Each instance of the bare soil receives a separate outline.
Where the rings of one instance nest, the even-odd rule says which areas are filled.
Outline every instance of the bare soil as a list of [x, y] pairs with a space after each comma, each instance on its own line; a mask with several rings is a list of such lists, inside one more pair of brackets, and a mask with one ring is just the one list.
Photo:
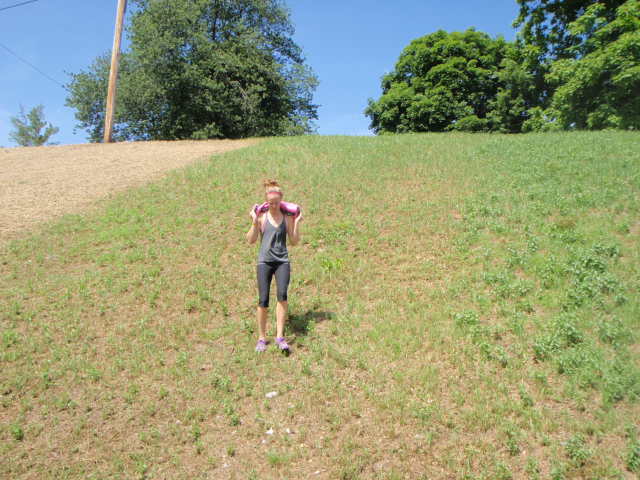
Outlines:
[[246, 140], [164, 141], [129, 142], [105, 144], [86, 144], [32, 147], [0, 148], [0, 243], [16, 237], [22, 232], [44, 221], [66, 214], [80, 211], [107, 194], [145, 183], [158, 178], [167, 172], [213, 155], [240, 148], [256, 143], [257, 139]]

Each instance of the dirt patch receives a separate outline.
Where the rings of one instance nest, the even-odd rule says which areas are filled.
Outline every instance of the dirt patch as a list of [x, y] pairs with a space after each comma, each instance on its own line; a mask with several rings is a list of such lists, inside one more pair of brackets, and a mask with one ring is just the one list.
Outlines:
[[42, 222], [64, 214], [78, 212], [105, 195], [156, 179], [168, 171], [213, 155], [240, 148], [256, 143], [257, 139], [248, 140], [156, 141], [11, 148], [0, 148], [0, 243], [18, 236], [21, 232]]

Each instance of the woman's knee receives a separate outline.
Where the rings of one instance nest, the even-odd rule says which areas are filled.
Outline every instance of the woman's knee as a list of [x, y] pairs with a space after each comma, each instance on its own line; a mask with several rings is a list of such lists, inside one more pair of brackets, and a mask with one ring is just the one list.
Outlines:
[[260, 307], [267, 308], [269, 305], [269, 288], [268, 288], [263, 285], [259, 290], [258, 299], [258, 306]]

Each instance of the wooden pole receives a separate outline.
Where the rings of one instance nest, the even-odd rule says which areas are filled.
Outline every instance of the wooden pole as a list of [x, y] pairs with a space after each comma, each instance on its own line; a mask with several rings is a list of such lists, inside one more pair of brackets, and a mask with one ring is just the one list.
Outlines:
[[127, 0], [118, 0], [118, 6], [116, 18], [115, 30], [110, 71], [109, 81], [106, 105], [106, 110], [104, 132], [104, 143], [112, 143], [113, 116], [115, 108], [116, 94], [116, 88], [119, 64], [120, 52], [120, 45], [123, 27], [123, 23], [126, 9]]

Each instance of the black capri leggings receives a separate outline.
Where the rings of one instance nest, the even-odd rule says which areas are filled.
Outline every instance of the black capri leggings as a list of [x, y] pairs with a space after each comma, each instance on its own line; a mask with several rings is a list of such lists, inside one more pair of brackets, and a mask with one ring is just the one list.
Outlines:
[[257, 277], [259, 293], [259, 306], [264, 307], [269, 307], [269, 302], [270, 286], [273, 274], [275, 274], [277, 289], [277, 299], [280, 301], [287, 301], [287, 291], [290, 279], [290, 262], [266, 262], [257, 264]]

